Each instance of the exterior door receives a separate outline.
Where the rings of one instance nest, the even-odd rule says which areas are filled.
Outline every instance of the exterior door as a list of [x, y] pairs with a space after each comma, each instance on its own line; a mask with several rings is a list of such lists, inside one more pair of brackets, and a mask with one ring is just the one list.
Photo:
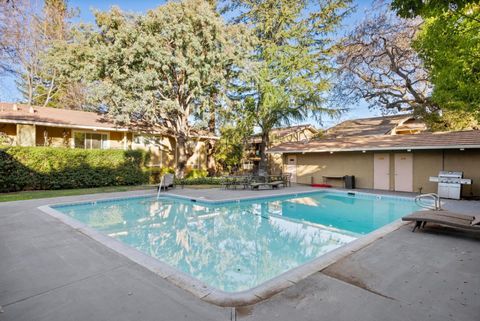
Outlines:
[[413, 192], [413, 155], [410, 153], [396, 153], [395, 156], [395, 190], [398, 191]]
[[390, 155], [387, 153], [374, 153], [374, 189], [389, 190], [390, 188]]
[[286, 173], [290, 173], [291, 175], [291, 181], [292, 183], [296, 183], [297, 181], [297, 156], [295, 155], [287, 155], [286, 169]]

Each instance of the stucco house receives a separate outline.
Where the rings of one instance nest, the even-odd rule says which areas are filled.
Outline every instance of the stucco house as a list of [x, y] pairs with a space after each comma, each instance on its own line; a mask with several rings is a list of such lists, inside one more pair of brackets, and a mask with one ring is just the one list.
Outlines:
[[327, 183], [337, 187], [343, 184], [341, 178], [345, 175], [354, 175], [356, 179], [356, 186], [360, 188], [425, 193], [437, 191], [437, 183], [430, 181], [429, 177], [438, 175], [439, 171], [462, 171], [465, 178], [471, 178], [473, 183], [463, 187], [462, 193], [463, 197], [480, 196], [480, 131], [476, 130], [449, 132], [428, 132], [425, 125], [410, 115], [400, 115], [353, 120], [344, 122], [327, 130], [322, 138], [294, 142], [286, 142], [271, 148], [269, 152], [282, 154], [284, 172], [292, 173], [292, 179], [298, 183], [309, 184]]
[[[150, 151], [152, 156], [150, 167], [175, 167], [176, 155], [175, 137], [165, 129], [160, 127], [142, 126], [142, 124], [134, 124], [128, 127], [117, 125], [100, 114], [92, 112], [33, 106], [11, 103], [0, 103], [0, 133], [5, 144], [21, 146], [44, 146], [91, 149], [142, 149]], [[190, 147], [193, 151], [193, 155], [188, 159], [187, 167], [206, 169], [206, 158], [205, 141], [218, 138], [205, 134], [197, 133], [191, 137]]]

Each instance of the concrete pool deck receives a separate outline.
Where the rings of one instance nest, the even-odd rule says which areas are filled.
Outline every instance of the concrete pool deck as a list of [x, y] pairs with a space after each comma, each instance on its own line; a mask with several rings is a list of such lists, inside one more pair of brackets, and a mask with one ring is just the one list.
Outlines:
[[[47, 204], [141, 195], [146, 191], [75, 196], [47, 199], [0, 203], [0, 305], [3, 311], [0, 315], [0, 320], [477, 320], [480, 313], [480, 235], [433, 226], [416, 233], [410, 233], [411, 225], [404, 226], [270, 298], [254, 305], [235, 309], [218, 307], [203, 301], [57, 220], [39, 211], [37, 207]], [[172, 191], [190, 197], [202, 196], [219, 200], [234, 197], [265, 196], [272, 191], [253, 191], [193, 190], [185, 188]], [[466, 201], [446, 201], [445, 208], [465, 213], [480, 212], [480, 202]], [[306, 191], [312, 188], [299, 186], [273, 192], [276, 194]]]

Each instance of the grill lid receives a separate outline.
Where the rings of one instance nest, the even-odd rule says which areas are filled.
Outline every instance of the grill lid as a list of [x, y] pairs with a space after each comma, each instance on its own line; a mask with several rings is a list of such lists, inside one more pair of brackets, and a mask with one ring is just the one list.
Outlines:
[[440, 171], [438, 175], [439, 178], [462, 178], [463, 176], [463, 172], [457, 171]]

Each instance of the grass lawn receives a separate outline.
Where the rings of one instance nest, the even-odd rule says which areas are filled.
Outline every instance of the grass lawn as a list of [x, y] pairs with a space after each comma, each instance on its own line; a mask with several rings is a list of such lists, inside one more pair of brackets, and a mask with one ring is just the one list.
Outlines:
[[[77, 189], [55, 190], [48, 190], [26, 191], [7, 193], [0, 193], [0, 202], [5, 202], [12, 201], [36, 199], [78, 195], [102, 193], [115, 192], [120, 192], [137, 190], [148, 189], [156, 189], [156, 185], [140, 185], [136, 186], [117, 186], [103, 187], [91, 188]], [[220, 185], [185, 185], [184, 188], [201, 189], [218, 188]], [[179, 185], [177, 188], [181, 188]]]
[[0, 202], [24, 200], [55, 197], [68, 196], [88, 194], [103, 193], [112, 192], [119, 192], [136, 190], [147, 189], [154, 189], [156, 186], [148, 185], [139, 185], [137, 186], [117, 186], [103, 187], [91, 188], [77, 189], [55, 190], [21, 191], [23, 192], [5, 193], [0, 193]]

